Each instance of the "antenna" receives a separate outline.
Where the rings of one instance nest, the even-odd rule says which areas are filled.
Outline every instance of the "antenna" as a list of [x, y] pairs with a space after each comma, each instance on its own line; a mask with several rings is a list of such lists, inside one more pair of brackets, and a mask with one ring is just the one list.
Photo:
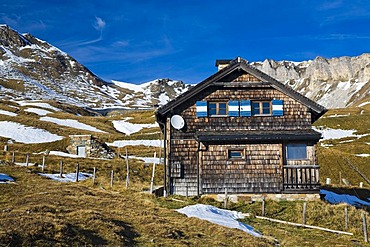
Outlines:
[[183, 118], [179, 115], [173, 115], [171, 118], [170, 122], [171, 122], [172, 127], [173, 127], [178, 130], [182, 129], [185, 125], [185, 122]]

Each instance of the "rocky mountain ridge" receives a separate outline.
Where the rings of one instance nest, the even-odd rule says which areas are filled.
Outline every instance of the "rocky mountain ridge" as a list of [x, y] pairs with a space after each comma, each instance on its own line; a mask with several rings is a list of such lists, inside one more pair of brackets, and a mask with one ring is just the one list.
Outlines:
[[279, 62], [267, 59], [262, 62], [254, 62], [252, 65], [280, 81], [290, 86], [294, 89], [306, 96], [329, 108], [338, 108], [355, 105], [360, 102], [365, 100], [370, 97], [370, 53], [365, 53], [359, 56], [351, 57], [346, 56], [328, 59], [318, 56], [313, 60], [300, 62], [280, 61]]

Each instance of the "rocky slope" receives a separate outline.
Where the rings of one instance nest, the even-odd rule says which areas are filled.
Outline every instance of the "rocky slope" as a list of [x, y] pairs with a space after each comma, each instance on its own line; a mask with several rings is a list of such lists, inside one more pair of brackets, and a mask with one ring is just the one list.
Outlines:
[[51, 99], [63, 101], [81, 106], [95, 107], [99, 108], [104, 107], [149, 107], [166, 102], [166, 99], [173, 98], [188, 88], [183, 82], [166, 79], [156, 80], [149, 82], [137, 87], [137, 90], [132, 90], [136, 85], [131, 84], [126, 87], [117, 82], [106, 82], [94, 74], [72, 57], [44, 41], [38, 39], [29, 34], [21, 34], [5, 25], [0, 25], [0, 97], [11, 99]]
[[365, 53], [361, 55], [354, 57], [343, 56], [343, 57], [327, 59], [322, 57], [317, 57], [313, 60], [300, 62], [280, 61], [280, 62], [266, 59], [265, 61], [252, 63], [255, 67], [261, 70], [280, 81], [286, 83], [293, 88], [301, 93], [323, 105], [329, 108], [337, 108], [355, 105], [360, 102], [370, 98], [370, 53]]

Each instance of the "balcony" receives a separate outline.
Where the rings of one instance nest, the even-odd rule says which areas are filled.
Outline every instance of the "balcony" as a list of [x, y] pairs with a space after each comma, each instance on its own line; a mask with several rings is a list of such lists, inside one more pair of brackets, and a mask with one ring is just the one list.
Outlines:
[[308, 192], [317, 191], [320, 189], [319, 174], [319, 165], [289, 165], [283, 166], [283, 192]]

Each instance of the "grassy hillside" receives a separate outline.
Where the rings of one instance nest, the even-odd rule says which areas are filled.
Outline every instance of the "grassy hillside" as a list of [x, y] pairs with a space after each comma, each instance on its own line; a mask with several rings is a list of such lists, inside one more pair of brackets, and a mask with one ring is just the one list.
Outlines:
[[[45, 173], [59, 173], [59, 161], [64, 161], [64, 172], [74, 172], [78, 162], [82, 172], [92, 173], [94, 166], [97, 170], [97, 178], [94, 186], [91, 179], [76, 183], [60, 183], [40, 176], [41, 168], [36, 165], [42, 163], [42, 152], [46, 150], [64, 151], [69, 142], [68, 135], [75, 134], [91, 134], [91, 132], [58, 125], [40, 120], [40, 116], [25, 110], [31, 106], [21, 106], [13, 102], [2, 102], [0, 109], [19, 114], [15, 117], [0, 114], [0, 121], [12, 121], [43, 129], [65, 137], [64, 140], [41, 144], [8, 144], [10, 152], [0, 151], [0, 174], [5, 173], [15, 178], [16, 182], [12, 184], [0, 184], [0, 246], [36, 245], [38, 246], [85, 245], [134, 246], [273, 246], [277, 241], [283, 246], [350, 246], [357, 245], [370, 246], [363, 241], [361, 217], [362, 211], [353, 207], [348, 207], [350, 220], [348, 229], [344, 229], [344, 205], [331, 205], [323, 201], [309, 202], [307, 208], [307, 224], [352, 232], [355, 236], [347, 236], [279, 224], [257, 219], [253, 216], [261, 214], [261, 203], [241, 202], [237, 204], [229, 203], [229, 209], [250, 213], [252, 217], [242, 220], [263, 233], [266, 238], [256, 238], [238, 230], [230, 229], [179, 214], [174, 209], [197, 203], [211, 204], [222, 207], [222, 203], [206, 198], [188, 198], [173, 196], [166, 198], [157, 198], [144, 192], [149, 190], [152, 167], [138, 159], [130, 159], [130, 189], [125, 189], [126, 164], [124, 160], [117, 157], [111, 160], [72, 158], [48, 155], [46, 159]], [[356, 189], [359, 183], [366, 181], [348, 165], [346, 159], [358, 167], [370, 179], [370, 171], [367, 167], [370, 157], [359, 157], [354, 154], [370, 154], [370, 148], [370, 127], [370, 104], [360, 108], [330, 110], [326, 115], [314, 124], [318, 127], [328, 127], [338, 129], [357, 130], [354, 134], [365, 136], [322, 141], [319, 146], [319, 160], [321, 168], [321, 183], [329, 176], [334, 185], [343, 191], [357, 193], [363, 198], [370, 198], [369, 185], [364, 182], [365, 190]], [[137, 111], [115, 112], [107, 116], [90, 116], [88, 111], [71, 106], [63, 105], [64, 111], [51, 112], [48, 116], [62, 119], [74, 119], [102, 130], [108, 133], [92, 133], [102, 140], [108, 142], [127, 139], [160, 139], [159, 128], [144, 129], [129, 136], [116, 131], [112, 124], [112, 120], [120, 120], [131, 117], [130, 123], [154, 123], [153, 111]], [[278, 202], [266, 201], [266, 217], [301, 223], [303, 202]], [[128, 146], [129, 155], [150, 157], [155, 152], [160, 153], [160, 148], [141, 146]], [[36, 166], [23, 167], [10, 164], [12, 150], [16, 155], [16, 162], [25, 162], [26, 154], [31, 154], [30, 162]], [[163, 184], [163, 170], [159, 164], [155, 176], [155, 185]], [[340, 185], [339, 174], [350, 182], [352, 186]], [[110, 176], [112, 169], [115, 175], [113, 187], [110, 186]], [[115, 148], [116, 153], [126, 153], [124, 148]], [[6, 144], [8, 138], [0, 138], [0, 143]], [[60, 104], [49, 102], [53, 106], [62, 108]], [[4, 147], [0, 144], [0, 150]]]
[[327, 177], [331, 178], [332, 182], [338, 185], [342, 183], [339, 178], [346, 179], [353, 185], [358, 186], [360, 182], [364, 182], [364, 186], [369, 186], [359, 174], [352, 169], [348, 163], [349, 162], [353, 164], [370, 179], [370, 170], [368, 166], [370, 162], [370, 157], [355, 156], [362, 154], [370, 154], [370, 104], [363, 107], [331, 110], [327, 113], [315, 123], [315, 126], [329, 127], [334, 129], [353, 130], [355, 135], [359, 135], [356, 137], [348, 137], [340, 139], [321, 141], [319, 147], [319, 161], [321, 168], [321, 182], [324, 183]]

